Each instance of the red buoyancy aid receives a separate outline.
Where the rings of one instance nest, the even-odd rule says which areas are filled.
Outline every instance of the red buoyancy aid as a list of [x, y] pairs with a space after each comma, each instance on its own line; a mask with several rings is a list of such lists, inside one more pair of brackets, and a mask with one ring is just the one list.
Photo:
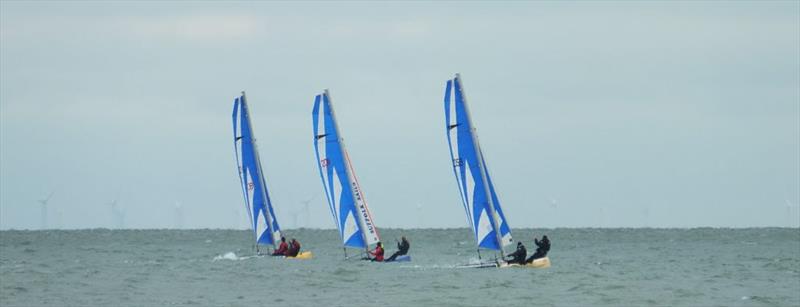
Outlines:
[[384, 250], [382, 247], [378, 246], [379, 247], [376, 247], [375, 251], [371, 253], [371, 254], [375, 256], [375, 260], [380, 262], [384, 261]]
[[278, 249], [275, 252], [275, 254], [285, 254], [288, 249], [288, 244], [285, 242], [281, 242]]

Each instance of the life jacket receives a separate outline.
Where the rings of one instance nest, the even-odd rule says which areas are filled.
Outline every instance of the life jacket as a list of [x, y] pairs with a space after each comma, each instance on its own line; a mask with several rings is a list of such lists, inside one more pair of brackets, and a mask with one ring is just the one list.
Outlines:
[[375, 256], [375, 260], [380, 262], [384, 261], [384, 250], [383, 248], [379, 246], [380, 247], [376, 247], [375, 252], [372, 254]]
[[273, 254], [279, 255], [283, 255], [287, 252], [288, 248], [288, 244], [285, 242], [281, 242], [277, 250], [275, 250]]

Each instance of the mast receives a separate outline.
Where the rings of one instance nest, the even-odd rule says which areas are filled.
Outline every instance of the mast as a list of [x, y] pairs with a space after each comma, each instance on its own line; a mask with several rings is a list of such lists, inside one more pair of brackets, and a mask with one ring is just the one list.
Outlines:
[[471, 135], [480, 173], [484, 188], [491, 217], [490, 221], [494, 224], [495, 238], [501, 253], [501, 256], [504, 255], [504, 251], [499, 221], [497, 219], [491, 192], [488, 186], [487, 176], [485, 168], [483, 164], [483, 158], [475, 128], [472, 123], [471, 116], [464, 91], [463, 86], [460, 82], [461, 78], [458, 72], [455, 77], [455, 81], [459, 83], [458, 90], [461, 91], [462, 102], [467, 116], [467, 120], [471, 131]]
[[[272, 226], [271, 213], [269, 209], [270, 202], [267, 193], [267, 187], [265, 182], [260, 160], [260, 157], [254, 135], [252, 125], [253, 127], [249, 111], [249, 107], [245, 107], [245, 110], [248, 121], [248, 125], [256, 163], [257, 170], [259, 174], [259, 178], [262, 187], [261, 192], [264, 201], [265, 201], [264, 205], [265, 217], [267, 226], [266, 230], [268, 231], [273, 245], [273, 249], [277, 249], [275, 239], [273, 235]], [[245, 92], [242, 90], [242, 104], [246, 106], [246, 99]], [[258, 245], [259, 234], [255, 231], [256, 248]], [[257, 219], [257, 215], [253, 218]]]
[[[241, 111], [245, 107], [241, 102], [242, 98], [238, 97], [234, 100], [239, 104], [235, 105], [234, 111], [238, 111], [233, 114], [235, 153], [240, 180], [242, 187], [242, 191], [247, 214], [252, 228], [253, 223], [253, 219], [251, 205], [251, 200], [248, 199], [245, 178], [243, 173], [244, 169], [244, 164], [243, 157], [239, 157], [244, 153], [238, 149], [241, 145], [243, 150], [243, 137], [240, 133], [237, 137], [237, 127], [241, 129], [242, 116]], [[254, 241], [253, 248], [255, 251], [257, 248], [257, 236]], [[244, 91], [242, 91], [242, 95], [244, 95]], [[253, 233], [255, 233], [254, 229]]]
[[[332, 100], [330, 97], [328, 89], [324, 89], [322, 104], [326, 103], [324, 98], [327, 98], [328, 108], [330, 112], [336, 134], [337, 135], [340, 149], [340, 154], [347, 165], [345, 165], [345, 174], [346, 172], [349, 187], [348, 188], [354, 203], [354, 210], [355, 208], [356, 196], [353, 190], [352, 183], [355, 181], [351, 179], [353, 175], [350, 169], [351, 165], [348, 156], [346, 155], [346, 151], [342, 136], [340, 132], [338, 124], [332, 104]], [[369, 246], [365, 231], [365, 229], [360, 229], [361, 236], [365, 246], [366, 253], [369, 254]], [[354, 214], [360, 221], [364, 218], [355, 212]], [[362, 225], [364, 223], [359, 223], [359, 228], [363, 228]]]

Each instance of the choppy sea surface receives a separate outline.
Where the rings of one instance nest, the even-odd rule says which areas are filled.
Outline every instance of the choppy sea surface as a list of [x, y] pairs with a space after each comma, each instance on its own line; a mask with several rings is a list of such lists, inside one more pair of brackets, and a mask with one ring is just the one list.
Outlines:
[[[313, 260], [294, 260], [255, 256], [250, 242], [251, 232], [235, 230], [118, 230], [0, 231], [0, 306], [267, 306], [520, 306], [543, 305], [572, 306], [598, 305], [743, 306], [800, 306], [800, 228], [716, 229], [523, 229], [514, 231], [515, 240], [522, 239], [532, 253], [532, 237], [547, 234], [552, 242], [551, 269], [502, 268], [481, 269], [457, 267], [478, 260], [469, 229], [384, 229], [381, 234], [387, 245], [387, 255], [395, 250], [394, 239], [402, 235], [410, 237], [413, 262], [395, 263], [374, 263], [345, 259], [335, 230], [286, 230], [287, 236], [298, 238], [305, 249], [314, 252]], [[493, 258], [493, 253], [483, 251], [482, 259]]]

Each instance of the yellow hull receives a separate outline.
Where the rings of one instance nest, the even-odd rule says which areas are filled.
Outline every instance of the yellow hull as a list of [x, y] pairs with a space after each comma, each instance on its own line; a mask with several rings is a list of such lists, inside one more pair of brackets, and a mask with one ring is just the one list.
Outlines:
[[548, 268], [551, 266], [550, 261], [548, 257], [547, 257], [536, 259], [530, 263], [526, 263], [526, 267], [539, 268]]
[[302, 251], [295, 257], [285, 257], [288, 259], [294, 259], [303, 260], [312, 259], [313, 257], [313, 255], [311, 251]]
[[516, 264], [502, 263], [498, 266], [501, 268], [515, 267], [526, 268], [549, 268], [551, 265], [550, 261], [548, 257], [544, 257], [544, 258], [535, 259], [534, 261], [523, 266], [524, 265]]

